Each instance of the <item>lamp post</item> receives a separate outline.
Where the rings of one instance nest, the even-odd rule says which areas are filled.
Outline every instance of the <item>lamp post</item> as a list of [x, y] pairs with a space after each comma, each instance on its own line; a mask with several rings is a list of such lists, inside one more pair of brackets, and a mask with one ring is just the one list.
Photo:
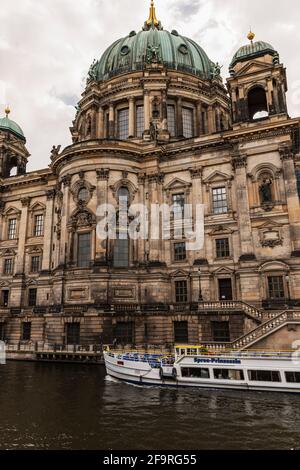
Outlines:
[[199, 279], [199, 302], [202, 302], [203, 300], [201, 285], [201, 270], [199, 267], [198, 271]]

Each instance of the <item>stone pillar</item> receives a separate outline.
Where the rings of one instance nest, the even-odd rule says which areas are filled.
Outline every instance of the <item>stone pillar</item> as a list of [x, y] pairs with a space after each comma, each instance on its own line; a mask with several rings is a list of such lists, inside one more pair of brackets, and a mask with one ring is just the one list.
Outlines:
[[[108, 189], [109, 173], [110, 173], [109, 169], [100, 169], [96, 171], [97, 175], [97, 205], [106, 204], [108, 203]], [[95, 260], [95, 264], [105, 264], [107, 261], [107, 252], [108, 240], [103, 240], [99, 239], [96, 231], [96, 247]]]
[[[195, 230], [196, 212], [196, 204], [204, 204], [203, 194], [202, 192], [203, 188], [202, 181], [202, 168], [190, 168], [190, 172], [192, 180], [192, 192], [193, 214], [194, 228]], [[195, 260], [202, 263], [206, 262], [206, 258], [205, 239], [204, 241], [204, 245], [202, 249], [198, 251], [191, 252], [192, 259], [190, 259], [192, 265]]]
[[103, 139], [104, 137], [104, 111], [102, 107], [100, 107], [98, 113], [98, 122], [97, 131], [97, 135], [99, 139]]
[[51, 271], [51, 258], [53, 238], [54, 206], [55, 194], [56, 194], [55, 190], [48, 190], [47, 193], [47, 199], [45, 216], [44, 231], [44, 244], [42, 266], [42, 271]]
[[66, 262], [67, 253], [68, 237], [68, 232], [67, 225], [69, 221], [70, 189], [71, 179], [71, 175], [67, 175], [62, 178], [62, 183], [64, 187], [63, 190], [63, 202], [62, 207], [61, 226], [60, 249], [59, 264], [63, 266]]
[[18, 242], [18, 253], [16, 259], [16, 268], [15, 272], [20, 275], [24, 273], [25, 250], [25, 246], [27, 234], [28, 222], [28, 208], [30, 204], [31, 199], [27, 197], [22, 199], [21, 198], [22, 208], [21, 216], [19, 221]]
[[129, 100], [129, 138], [133, 138], [135, 135], [135, 99], [134, 97], [130, 97]]
[[114, 104], [110, 104], [109, 109], [109, 137], [110, 139], [114, 139], [115, 137], [115, 113]]
[[[160, 186], [163, 181], [163, 174], [154, 174], [149, 176], [148, 180], [149, 182], [149, 188], [151, 192], [151, 201], [150, 199], [151, 204], [160, 204]], [[159, 239], [155, 240], [151, 239], [151, 230], [152, 228], [150, 223], [149, 242], [149, 260], [153, 262], [160, 262], [160, 248], [162, 244], [161, 241], [161, 226], [159, 226]], [[149, 214], [150, 216], [150, 211]]]
[[182, 106], [182, 99], [180, 96], [177, 101], [177, 137], [182, 138], [183, 136], [183, 125]]
[[146, 90], [144, 93], [144, 121], [145, 133], [148, 134], [149, 134], [150, 128], [150, 96], [149, 91]]
[[300, 257], [300, 208], [299, 197], [297, 187], [297, 183], [295, 171], [294, 160], [294, 156], [289, 146], [284, 146], [279, 149], [281, 157], [283, 169], [283, 174], [286, 192], [287, 204], [289, 218], [290, 232], [292, 247], [292, 256]]
[[214, 109], [213, 106], [210, 105], [208, 108], [208, 129], [209, 133], [213, 133], [216, 132], [215, 119], [214, 113]]
[[275, 114], [275, 109], [273, 101], [273, 81], [271, 77], [267, 79], [267, 102], [270, 115], [271, 114]]
[[252, 237], [252, 229], [251, 224], [249, 202], [247, 181], [246, 164], [247, 166], [246, 156], [235, 153], [233, 157], [233, 167], [235, 171], [235, 183], [236, 191], [237, 211], [237, 215], [240, 239], [241, 256], [240, 259], [249, 261], [250, 260], [255, 259], [253, 242]]
[[201, 136], [204, 132], [203, 132], [202, 113], [202, 106], [201, 101], [199, 101], [197, 102], [196, 113], [196, 133], [197, 137]]

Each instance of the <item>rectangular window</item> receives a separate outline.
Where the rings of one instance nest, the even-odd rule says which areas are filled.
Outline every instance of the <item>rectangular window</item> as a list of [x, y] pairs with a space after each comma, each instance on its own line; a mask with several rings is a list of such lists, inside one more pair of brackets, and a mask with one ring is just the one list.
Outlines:
[[129, 240], [127, 239], [116, 239], [114, 245], [114, 257], [113, 264], [114, 262], [114, 267], [119, 268], [128, 268], [129, 264]]
[[180, 242], [182, 243], [175, 243], [174, 246], [174, 257], [175, 261], [181, 261], [186, 260], [186, 243], [184, 242]]
[[34, 237], [40, 237], [44, 235], [44, 216], [42, 215], [36, 215], [34, 219]]
[[300, 372], [285, 372], [286, 381], [289, 383], [300, 383]]
[[284, 285], [283, 277], [281, 276], [270, 276], [272, 277], [268, 277], [268, 291], [269, 299], [283, 299], [285, 298]]
[[187, 285], [187, 281], [176, 281], [175, 284], [176, 302], [179, 303], [186, 303], [188, 300]]
[[119, 111], [118, 112], [118, 137], [120, 140], [124, 140], [128, 139], [129, 135], [129, 112], [128, 107], [127, 109], [123, 109]]
[[267, 382], [281, 382], [280, 372], [278, 371], [274, 371], [254, 370], [248, 370], [248, 374], [249, 378], [250, 381]]
[[181, 373], [182, 377], [191, 378], [208, 379], [210, 378], [209, 369], [203, 368], [196, 368], [190, 367], [188, 368], [185, 367], [181, 368]]
[[174, 216], [181, 217], [179, 218], [183, 217], [184, 213], [185, 199], [185, 195], [184, 193], [181, 193], [177, 194], [173, 194], [172, 196], [173, 210]]
[[67, 323], [66, 326], [66, 344], [69, 345], [79, 345], [80, 343], [80, 323], [78, 322], [74, 322], [76, 323]]
[[28, 304], [31, 308], [32, 307], [36, 306], [37, 300], [37, 289], [35, 288], [30, 288], [28, 294]]
[[3, 341], [4, 339], [4, 323], [0, 323], [0, 341]]
[[218, 380], [234, 380], [243, 381], [244, 379], [244, 374], [243, 370], [229, 369], [214, 369], [214, 378]]
[[9, 259], [5, 259], [4, 262], [4, 274], [7, 275], [12, 275], [13, 273], [13, 259], [11, 258]]
[[139, 139], [140, 138], [143, 136], [144, 128], [144, 106], [137, 106], [136, 111], [136, 135]]
[[78, 267], [83, 268], [87, 268], [90, 266], [91, 256], [91, 238], [90, 233], [86, 233], [82, 234], [78, 234], [78, 258], [77, 256], [78, 262]]
[[40, 268], [40, 257], [38, 256], [33, 256], [31, 259], [31, 271], [32, 273], [36, 273], [39, 272]]
[[217, 239], [216, 242], [216, 257], [219, 258], [226, 258], [230, 257], [230, 252], [229, 239], [227, 238], [223, 238], [225, 239]]
[[212, 333], [213, 341], [216, 342], [230, 342], [230, 326], [228, 321], [223, 322], [221, 321], [212, 321], [211, 323], [212, 329]]
[[167, 108], [167, 112], [168, 130], [169, 132], [171, 137], [175, 137], [176, 135], [176, 125], [175, 106], [173, 105], [168, 105]]
[[174, 339], [175, 343], [180, 344], [178, 343], [183, 344], [188, 343], [189, 339], [188, 330], [188, 322], [186, 321], [176, 321], [173, 323], [174, 331]]
[[133, 344], [134, 342], [134, 333], [133, 335], [134, 327], [134, 323], [132, 322], [117, 322], [116, 326], [115, 327], [115, 337], [116, 343], [122, 345], [126, 345]]
[[24, 322], [22, 325], [22, 341], [30, 341], [31, 337], [31, 322]]
[[221, 187], [219, 188], [214, 188], [212, 191], [213, 212], [215, 214], [223, 214], [228, 212], [227, 192], [225, 187]]
[[17, 219], [9, 219], [8, 224], [8, 238], [9, 240], [13, 240], [16, 239], [17, 231], [16, 232], [17, 224]]
[[193, 110], [189, 108], [182, 108], [182, 112], [183, 132], [183, 136], [186, 138], [191, 138], [194, 136], [194, 132], [193, 125], [194, 127], [193, 120]]
[[8, 308], [9, 300], [9, 290], [5, 289], [6, 290], [2, 290], [1, 295], [1, 306], [6, 308], [7, 306]]

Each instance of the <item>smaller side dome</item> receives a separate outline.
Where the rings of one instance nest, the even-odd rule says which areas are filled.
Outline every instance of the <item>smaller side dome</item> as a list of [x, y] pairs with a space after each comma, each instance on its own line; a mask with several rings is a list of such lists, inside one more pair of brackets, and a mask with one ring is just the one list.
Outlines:
[[258, 41], [254, 42], [251, 40], [250, 44], [242, 46], [238, 50], [235, 54], [230, 64], [230, 68], [234, 67], [238, 62], [241, 62], [267, 54], [269, 54], [274, 57], [278, 57], [278, 53], [273, 46], [266, 42], [262, 41]]
[[20, 126], [14, 121], [9, 118], [10, 111], [9, 107], [5, 109], [6, 116], [2, 118], [0, 118], [0, 130], [11, 132], [11, 133], [20, 138], [26, 143], [26, 139], [22, 130]]

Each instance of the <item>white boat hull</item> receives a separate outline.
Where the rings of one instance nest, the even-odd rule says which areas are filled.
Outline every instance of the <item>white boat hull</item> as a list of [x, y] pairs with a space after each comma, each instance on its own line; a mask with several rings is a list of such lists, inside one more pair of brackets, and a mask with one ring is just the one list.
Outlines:
[[[282, 381], [278, 383], [252, 382], [248, 380], [239, 381], [235, 380], [200, 379], [181, 377], [181, 366], [187, 367], [195, 364], [190, 361], [194, 358], [187, 357], [181, 358], [181, 361], [176, 361], [173, 367], [176, 371], [176, 376], [171, 378], [162, 376], [159, 368], [153, 368], [147, 362], [143, 362], [128, 360], [128, 361], [115, 354], [105, 352], [104, 357], [107, 374], [115, 379], [128, 383], [143, 386], [176, 387], [184, 387], [210, 389], [236, 390], [247, 391], [260, 391], [294, 393], [300, 393], [300, 383], [294, 384], [289, 384]], [[230, 365], [231, 369], [235, 367], [241, 369], [246, 370], [246, 368], [258, 368], [257, 361], [251, 363], [251, 359], [241, 361], [239, 365], [234, 366]], [[260, 365], [266, 368], [270, 368], [270, 360]], [[289, 360], [288, 367], [286, 363], [284, 368], [289, 370], [291, 365]], [[201, 364], [201, 367], [207, 367], [206, 365]], [[208, 367], [214, 368], [213, 364]], [[296, 369], [300, 371], [300, 366]], [[276, 363], [271, 365], [276, 366]]]

